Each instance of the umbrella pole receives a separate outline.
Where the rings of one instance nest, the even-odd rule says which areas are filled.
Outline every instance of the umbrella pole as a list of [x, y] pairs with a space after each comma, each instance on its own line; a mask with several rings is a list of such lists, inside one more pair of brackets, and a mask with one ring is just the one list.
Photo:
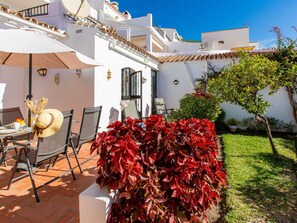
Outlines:
[[[32, 54], [29, 54], [29, 77], [28, 90], [28, 94], [26, 98], [27, 100], [31, 100], [33, 96], [32, 95]], [[28, 108], [28, 125], [30, 128], [31, 124], [31, 112]]]

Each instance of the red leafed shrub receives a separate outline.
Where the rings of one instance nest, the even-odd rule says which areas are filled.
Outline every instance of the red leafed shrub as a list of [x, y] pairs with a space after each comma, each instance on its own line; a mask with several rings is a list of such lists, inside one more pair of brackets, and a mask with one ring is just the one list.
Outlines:
[[98, 177], [96, 181], [101, 187], [106, 186], [111, 190], [117, 191], [118, 197], [118, 202], [113, 204], [111, 212], [108, 218], [108, 223], [140, 222], [172, 223], [187, 222], [201, 222], [207, 219], [205, 212], [212, 204], [216, 205], [221, 186], [225, 185], [226, 175], [221, 162], [216, 159], [218, 154], [217, 141], [213, 123], [206, 119], [202, 120], [197, 119], [181, 120], [173, 122], [164, 122], [161, 116], [152, 116], [144, 122], [145, 128], [141, 127], [142, 121], [128, 118], [125, 123], [117, 122], [110, 125], [111, 131], [99, 133], [96, 141], [92, 144], [91, 152], [96, 151], [99, 156], [98, 163]]

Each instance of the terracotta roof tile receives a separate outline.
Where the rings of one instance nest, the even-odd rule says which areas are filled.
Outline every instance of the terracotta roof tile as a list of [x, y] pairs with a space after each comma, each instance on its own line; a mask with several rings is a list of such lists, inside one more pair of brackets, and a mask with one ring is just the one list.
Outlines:
[[3, 11], [5, 13], [19, 17], [21, 19], [31, 22], [35, 24], [46, 28], [52, 31], [54, 31], [60, 34], [65, 33], [65, 31], [63, 30], [61, 30], [54, 26], [52, 26], [46, 23], [38, 21], [37, 19], [31, 17], [27, 17], [22, 14], [22, 13], [10, 10], [10, 9], [3, 5], [0, 5], [0, 11]]
[[[223, 59], [227, 59], [238, 58], [239, 56], [238, 52], [232, 51], [230, 52], [222, 53], [210, 54], [206, 54], [182, 55], [177, 55], [163, 56], [159, 56], [158, 58], [160, 63], [180, 62], [183, 61], [191, 61], [208, 60]], [[251, 55], [256, 55], [258, 54], [266, 56], [275, 52], [275, 49], [265, 49], [267, 50], [249, 51], [247, 52]]]

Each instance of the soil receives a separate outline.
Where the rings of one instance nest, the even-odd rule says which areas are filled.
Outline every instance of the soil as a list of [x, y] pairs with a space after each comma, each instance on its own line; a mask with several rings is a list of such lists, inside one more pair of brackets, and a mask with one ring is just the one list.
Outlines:
[[[223, 213], [225, 201], [224, 193], [224, 189], [222, 189], [221, 194], [222, 200], [220, 201], [219, 202], [217, 206], [213, 206], [210, 210], [208, 210], [206, 214], [208, 218], [209, 222], [210, 223], [225, 223], [224, 218], [224, 213]], [[222, 161], [223, 161], [223, 152], [221, 142], [221, 138], [222, 137], [218, 136], [218, 159]]]

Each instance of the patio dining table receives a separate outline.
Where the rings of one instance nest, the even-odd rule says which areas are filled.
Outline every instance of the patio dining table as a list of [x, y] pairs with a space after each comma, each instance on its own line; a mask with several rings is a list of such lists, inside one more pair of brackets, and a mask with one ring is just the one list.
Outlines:
[[9, 148], [8, 143], [9, 145], [9, 141], [17, 137], [32, 133], [32, 132], [31, 128], [21, 128], [17, 130], [15, 129], [0, 129], [0, 154], [2, 154], [2, 155], [0, 159], [0, 167], [4, 162], [5, 164], [6, 154]]

